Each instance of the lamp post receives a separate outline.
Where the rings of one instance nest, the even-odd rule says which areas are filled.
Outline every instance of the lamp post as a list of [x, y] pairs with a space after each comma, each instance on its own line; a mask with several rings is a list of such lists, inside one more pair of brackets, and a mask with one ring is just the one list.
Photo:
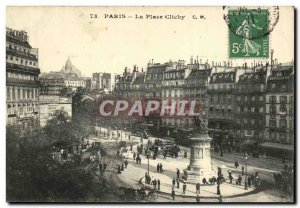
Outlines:
[[246, 164], [245, 175], [245, 190], [248, 190], [247, 175], [247, 161], [248, 157], [246, 156], [248, 156], [246, 152], [245, 154], [245, 160]]
[[150, 177], [149, 172], [149, 163], [150, 155], [149, 151], [147, 151], [147, 155], [148, 165], [147, 169], [148, 173], [148, 177]]

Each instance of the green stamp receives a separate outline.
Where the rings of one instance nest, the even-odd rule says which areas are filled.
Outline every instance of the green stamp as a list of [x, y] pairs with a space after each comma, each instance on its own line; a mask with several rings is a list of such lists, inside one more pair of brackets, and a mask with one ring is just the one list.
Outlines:
[[249, 10], [246, 9], [242, 10], [229, 10], [228, 13], [229, 39], [229, 58], [269, 58], [269, 36], [270, 32], [269, 27], [269, 13], [267, 9], [255, 9]]

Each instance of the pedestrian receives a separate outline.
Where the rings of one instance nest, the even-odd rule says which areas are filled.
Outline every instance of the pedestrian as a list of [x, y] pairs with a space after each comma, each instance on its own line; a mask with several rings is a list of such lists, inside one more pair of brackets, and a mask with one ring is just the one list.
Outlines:
[[175, 178], [173, 178], [172, 181], [172, 187], [174, 190], [175, 184]]
[[251, 176], [251, 182], [254, 186], [255, 178], [254, 174], [253, 173]]
[[139, 157], [139, 164], [141, 164], [141, 157]]
[[160, 190], [160, 180], [159, 179], [157, 180], [158, 190]]
[[184, 158], [187, 158], [187, 151], [185, 149], [184, 154]]
[[217, 188], [217, 195], [221, 195], [220, 190], [220, 185], [218, 185]]
[[136, 158], [136, 153], [134, 151], [133, 156], [134, 161]]
[[251, 181], [252, 181], [250, 176], [249, 178], [248, 176], [248, 186], [251, 187]]
[[124, 171], [124, 163], [122, 163], [121, 166], [121, 171]]
[[232, 182], [233, 178], [231, 173], [230, 172], [229, 177], [230, 182], [228, 183], [232, 184]]
[[117, 156], [120, 156], [120, 152], [121, 151], [117, 150]]
[[[131, 135], [129, 135], [128, 137], [129, 141], [131, 139]], [[132, 144], [131, 147], [132, 148]], [[131, 149], [131, 150], [132, 150], [133, 149]]]
[[242, 177], [243, 176], [239, 175], [238, 180], [238, 184], [241, 185]]
[[106, 163], [104, 163], [103, 165], [103, 169], [105, 172], [106, 168]]
[[179, 180], [180, 175], [180, 171], [177, 167], [177, 177]]
[[127, 169], [128, 163], [128, 161], [126, 159], [124, 163], [125, 165], [125, 169]]
[[235, 165], [234, 163], [236, 170], [238, 166], [239, 168], [239, 164], [238, 161], [235, 161]]
[[118, 167], [118, 172], [116, 173], [121, 174], [121, 169], [119, 164]]
[[140, 163], [139, 162], [139, 158], [137, 156], [136, 158], [136, 164]]
[[196, 185], [196, 194], [200, 194], [200, 184], [199, 181]]
[[161, 162], [159, 166], [160, 172], [161, 174], [163, 171], [163, 166]]
[[173, 200], [175, 200], [175, 190], [173, 188], [171, 194]]
[[[133, 147], [132, 143], [130, 146], [130, 151], [132, 151]], [[130, 136], [128, 137], [130, 138]], [[129, 140], [130, 140], [131, 139], [129, 139]]]
[[198, 194], [196, 197], [196, 202], [199, 203], [200, 201], [200, 196]]
[[157, 167], [157, 172], [160, 172], [160, 166], [158, 162]]
[[204, 177], [202, 181], [203, 185], [209, 184], [208, 183], [205, 177]]
[[99, 164], [99, 169], [101, 173], [102, 171], [103, 166], [101, 162]]
[[244, 176], [244, 166], [242, 166], [242, 176]]
[[164, 158], [162, 159], [166, 159], [167, 154], [164, 150], [163, 154]]
[[180, 182], [178, 177], [176, 181], [177, 183], [177, 187], [179, 190], [180, 186]]
[[183, 194], [185, 194], [187, 185], [186, 184], [185, 182], [183, 185]]
[[152, 183], [153, 183], [153, 187], [155, 191], [156, 190], [157, 182], [155, 178]]

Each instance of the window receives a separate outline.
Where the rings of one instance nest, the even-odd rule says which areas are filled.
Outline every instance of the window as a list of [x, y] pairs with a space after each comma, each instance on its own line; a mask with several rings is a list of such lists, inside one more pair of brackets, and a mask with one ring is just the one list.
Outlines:
[[270, 113], [272, 114], [276, 114], [276, 107], [275, 106], [271, 106], [270, 109]]
[[260, 87], [260, 92], [264, 92], [264, 84], [261, 84]]
[[275, 83], [272, 83], [271, 85], [271, 89], [274, 90], [276, 87]]
[[280, 128], [287, 128], [287, 120], [283, 118], [281, 118], [279, 122]]
[[12, 100], [16, 100], [15, 89], [13, 86], [12, 91]]
[[276, 96], [270, 96], [270, 102], [272, 103], [276, 103]]
[[287, 110], [286, 106], [281, 106], [280, 109], [280, 113], [286, 113], [287, 111]]
[[259, 96], [259, 101], [263, 101], [263, 96]]
[[248, 107], [244, 107], [244, 112], [247, 113], [248, 111]]
[[13, 60], [13, 56], [10, 56], [10, 60]]
[[247, 118], [244, 118], [244, 124], [245, 124], [249, 123], [247, 122]]
[[240, 112], [241, 108], [239, 107], [237, 107], [237, 112]]
[[281, 142], [285, 142], [283, 143], [287, 142], [287, 134], [285, 133], [280, 133], [280, 138]]
[[262, 113], [263, 113], [263, 107], [259, 107], [259, 112]]
[[10, 89], [11, 88], [7, 87], [7, 100], [10, 100]]
[[280, 96], [280, 103], [282, 104], [286, 104], [287, 102], [287, 96]]
[[247, 96], [245, 96], [244, 101], [247, 102]]
[[254, 119], [251, 119], [251, 125], [254, 125], [255, 121]]
[[276, 128], [276, 120], [274, 119], [270, 119], [269, 122], [270, 127], [272, 128]]
[[255, 100], [255, 96], [252, 96], [251, 100], [254, 102]]
[[251, 111], [252, 113], [255, 112], [255, 107], [251, 107]]
[[276, 137], [276, 133], [274, 132], [270, 132], [270, 138], [273, 140], [275, 140]]

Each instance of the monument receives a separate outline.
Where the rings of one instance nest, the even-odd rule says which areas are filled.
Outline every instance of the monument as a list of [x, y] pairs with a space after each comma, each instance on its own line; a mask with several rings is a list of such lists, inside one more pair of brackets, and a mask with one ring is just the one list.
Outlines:
[[191, 138], [189, 138], [191, 144], [191, 148], [190, 163], [188, 167], [184, 171], [185, 178], [188, 183], [196, 183], [200, 182], [201, 183], [204, 176], [207, 180], [213, 176], [216, 176], [216, 171], [212, 169], [210, 150], [210, 143], [212, 139], [209, 137], [207, 128], [203, 121], [200, 124], [200, 130], [195, 133]]

